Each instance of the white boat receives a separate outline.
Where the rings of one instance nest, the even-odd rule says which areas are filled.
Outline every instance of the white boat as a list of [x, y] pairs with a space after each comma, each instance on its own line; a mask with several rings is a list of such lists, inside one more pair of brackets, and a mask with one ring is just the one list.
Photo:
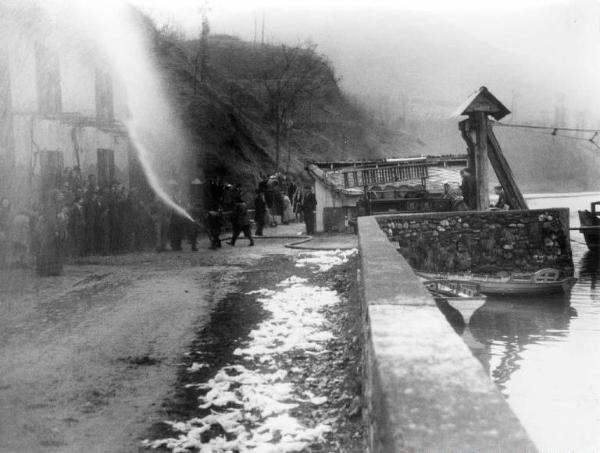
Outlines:
[[446, 280], [460, 282], [467, 282], [478, 284], [480, 289], [481, 293], [488, 295], [513, 295], [517, 294], [528, 295], [568, 292], [573, 287], [577, 280], [575, 277], [563, 277], [558, 269], [550, 268], [545, 268], [529, 274], [523, 273], [515, 273], [504, 276], [472, 274], [448, 273], [434, 273], [417, 271], [416, 274], [427, 280]]
[[462, 315], [465, 325], [469, 324], [471, 318], [475, 311], [485, 304], [486, 300], [486, 296], [481, 294], [479, 285], [471, 282], [456, 281], [445, 279], [437, 279], [435, 280], [425, 280], [424, 284], [436, 300], [442, 300], [455, 309]]

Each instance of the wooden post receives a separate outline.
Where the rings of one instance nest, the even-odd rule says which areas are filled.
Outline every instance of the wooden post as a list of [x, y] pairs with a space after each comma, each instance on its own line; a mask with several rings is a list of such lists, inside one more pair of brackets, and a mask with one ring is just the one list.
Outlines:
[[489, 186], [488, 163], [488, 140], [487, 133], [488, 121], [486, 112], [477, 112], [471, 116], [471, 121], [475, 124], [476, 138], [474, 158], [474, 168], [476, 183], [476, 210], [486, 210], [489, 206]]

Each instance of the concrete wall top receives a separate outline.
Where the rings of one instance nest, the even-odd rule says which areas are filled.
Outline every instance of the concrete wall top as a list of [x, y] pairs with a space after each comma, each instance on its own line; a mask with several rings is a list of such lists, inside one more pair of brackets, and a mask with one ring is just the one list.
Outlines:
[[395, 453], [407, 451], [426, 452], [534, 452], [536, 448], [505, 400], [466, 345], [450, 326], [410, 267], [389, 241], [374, 217], [362, 217], [358, 219], [361, 262], [362, 302], [368, 318], [366, 325], [366, 395], [371, 451]]

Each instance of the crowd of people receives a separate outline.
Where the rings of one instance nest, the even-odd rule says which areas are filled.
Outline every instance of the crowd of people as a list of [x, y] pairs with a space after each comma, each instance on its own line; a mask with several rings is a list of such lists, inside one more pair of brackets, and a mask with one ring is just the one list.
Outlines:
[[[291, 222], [304, 220], [307, 234], [315, 234], [315, 220], [316, 198], [310, 186], [302, 187], [294, 182], [280, 175], [262, 178], [256, 189], [253, 202], [254, 212], [255, 236], [263, 236], [265, 227], [274, 227], [280, 224], [286, 225]], [[251, 229], [251, 223], [248, 208], [248, 202], [243, 196], [241, 185], [234, 185], [222, 183], [218, 178], [209, 181], [205, 191], [206, 206], [210, 207], [207, 214], [207, 227], [212, 249], [221, 247], [220, 232], [228, 216], [231, 222], [232, 238], [229, 244], [234, 245], [241, 232], [249, 241], [249, 245], [254, 245]]]
[[[259, 183], [252, 200], [246, 199], [240, 184], [231, 185], [214, 178], [203, 185], [202, 193], [186, 206], [188, 215], [169, 206], [157, 197], [144, 196], [138, 188], [115, 183], [101, 187], [92, 173], [84, 181], [79, 170], [67, 168], [42, 195], [39, 201], [26, 208], [13, 209], [9, 198], [0, 197], [0, 267], [8, 266], [25, 267], [34, 265], [40, 275], [58, 275], [67, 257], [79, 258], [89, 255], [105, 255], [141, 251], [181, 250], [186, 239], [193, 251], [197, 250], [197, 240], [202, 229], [207, 232], [213, 249], [221, 246], [221, 232], [225, 227], [233, 233], [229, 244], [234, 245], [241, 232], [253, 246], [249, 202], [253, 201], [254, 211], [255, 236], [262, 236], [264, 228], [306, 219], [308, 235], [314, 233], [314, 212], [316, 201], [312, 192], [279, 175], [265, 178]], [[171, 198], [181, 206], [180, 186], [172, 179], [168, 185]]]
[[39, 200], [26, 208], [14, 210], [8, 198], [2, 198], [0, 213], [0, 265], [26, 266], [34, 262], [39, 273], [52, 275], [60, 272], [61, 263], [68, 257], [82, 257], [88, 255], [103, 255], [148, 250], [156, 245], [156, 224], [170, 222], [170, 211], [158, 200], [141, 196], [137, 188], [115, 183], [101, 187], [97, 183], [95, 175], [89, 175], [86, 181], [81, 179], [79, 170], [66, 168], [50, 189], [43, 191]]

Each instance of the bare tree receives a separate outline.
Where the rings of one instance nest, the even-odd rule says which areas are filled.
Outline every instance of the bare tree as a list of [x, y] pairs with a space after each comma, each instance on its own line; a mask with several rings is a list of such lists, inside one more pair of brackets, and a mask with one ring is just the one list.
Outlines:
[[284, 45], [276, 46], [264, 46], [257, 50], [255, 61], [253, 66], [254, 78], [263, 91], [268, 105], [268, 117], [274, 127], [275, 139], [275, 169], [279, 172], [281, 142], [286, 133], [286, 125], [290, 123], [296, 111], [302, 102], [308, 101], [310, 105], [313, 98], [319, 93], [325, 92], [335, 81], [332, 69], [327, 61], [315, 53], [316, 45], [310, 44], [305, 44], [292, 47]]

